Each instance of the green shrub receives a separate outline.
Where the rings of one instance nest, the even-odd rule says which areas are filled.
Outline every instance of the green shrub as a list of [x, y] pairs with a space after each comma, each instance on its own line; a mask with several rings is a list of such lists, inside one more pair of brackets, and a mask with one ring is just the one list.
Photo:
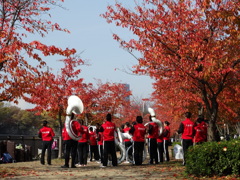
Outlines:
[[189, 174], [197, 176], [212, 176], [216, 175], [220, 176], [231, 175], [239, 175], [240, 173], [240, 141], [239, 139], [237, 140], [226, 141], [216, 142], [208, 142], [190, 147], [186, 155], [186, 173]]
[[181, 145], [181, 142], [180, 142], [174, 141], [176, 142], [172, 142], [172, 143], [173, 148], [176, 144]]

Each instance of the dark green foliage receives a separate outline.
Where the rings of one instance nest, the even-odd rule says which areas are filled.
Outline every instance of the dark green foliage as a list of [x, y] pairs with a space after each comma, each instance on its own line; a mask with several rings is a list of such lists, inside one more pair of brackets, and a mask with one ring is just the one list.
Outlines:
[[197, 176], [212, 176], [216, 175], [220, 176], [231, 175], [239, 175], [240, 173], [240, 139], [236, 139], [236, 140], [216, 142], [207, 142], [200, 145], [196, 145], [192, 147], [188, 150], [187, 156], [186, 173]]
[[[30, 112], [25, 110], [21, 110], [21, 109], [15, 106], [5, 105], [4, 103], [0, 103], [0, 134], [20, 135], [35, 135], [39, 132], [38, 131], [42, 126], [42, 121], [44, 120], [48, 120], [50, 123], [52, 119], [45, 119], [47, 118], [40, 115], [35, 115], [34, 112]], [[54, 124], [52, 123], [49, 125], [54, 128]]]

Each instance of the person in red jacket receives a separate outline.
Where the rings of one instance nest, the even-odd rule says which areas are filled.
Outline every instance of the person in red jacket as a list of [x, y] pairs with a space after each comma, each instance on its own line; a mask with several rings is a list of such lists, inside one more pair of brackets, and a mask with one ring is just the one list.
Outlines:
[[164, 151], [163, 138], [163, 134], [162, 134], [158, 136], [157, 140], [158, 154], [158, 158], [160, 163], [163, 163], [164, 159], [163, 158]]
[[153, 122], [151, 118], [153, 117], [149, 116], [149, 120], [150, 122], [148, 128], [148, 146], [150, 158], [149, 164], [153, 164], [153, 161], [155, 161], [155, 165], [156, 164], [160, 163], [158, 161], [157, 144], [157, 139], [159, 135], [159, 129], [157, 123]]
[[205, 130], [201, 123], [202, 123], [202, 119], [200, 118], [198, 118], [196, 122], [196, 126], [194, 127], [195, 131], [194, 142], [196, 144], [200, 144], [204, 142], [205, 142], [205, 136], [206, 138], [205, 131]]
[[98, 150], [100, 158], [100, 163], [103, 163], [103, 132], [101, 132], [99, 131], [101, 126], [98, 122], [96, 125], [97, 140], [98, 148]]
[[51, 165], [51, 149], [53, 141], [53, 136], [54, 138], [55, 134], [52, 128], [47, 126], [48, 122], [47, 121], [43, 121], [43, 127], [39, 130], [38, 135], [40, 139], [41, 137], [42, 141], [42, 152], [40, 162], [43, 166], [45, 163], [45, 153], [47, 149], [47, 161], [48, 165]]
[[203, 130], [204, 141], [207, 142], [208, 130], [208, 124], [205, 122], [204, 117], [198, 117], [201, 119], [201, 123], [200, 124]]
[[[77, 141], [72, 139], [67, 132], [65, 125], [62, 131], [63, 144], [64, 150], [64, 154], [65, 162], [63, 166], [60, 167], [63, 168], [69, 168], [69, 167], [70, 153], [71, 155], [71, 168], [76, 168], [75, 164], [77, 153]], [[75, 133], [79, 135], [81, 133], [81, 129], [82, 129], [78, 121], [74, 120], [76, 121], [72, 121], [72, 129]], [[74, 114], [73, 113], [71, 119], [75, 118], [74, 117]]]
[[85, 125], [84, 120], [80, 120], [80, 122], [82, 129], [82, 136], [79, 140], [77, 144], [78, 158], [78, 162], [77, 166], [85, 166], [87, 165], [87, 161], [89, 149], [89, 134], [88, 127]]
[[97, 136], [96, 132], [93, 131], [93, 127], [89, 127], [89, 137], [90, 153], [90, 161], [94, 160], [93, 159], [93, 156], [96, 161], [100, 160], [99, 159], [99, 156], [97, 142]]
[[109, 155], [111, 156], [112, 160], [112, 164], [113, 166], [117, 166], [118, 165], [115, 146], [115, 139], [114, 134], [116, 130], [116, 128], [115, 123], [111, 122], [112, 121], [112, 117], [111, 114], [107, 114], [106, 118], [106, 122], [102, 124], [101, 129], [100, 127], [100, 132], [103, 132], [103, 163], [101, 167], [106, 167], [108, 163], [108, 159]]
[[[124, 125], [124, 127], [122, 131], [124, 133], [129, 133], [129, 131], [131, 128], [131, 126], [129, 122], [126, 122]], [[129, 139], [124, 139], [124, 143], [126, 152], [127, 152], [127, 150], [132, 144], [131, 140]], [[129, 151], [129, 154], [127, 154], [131, 156], [132, 154], [132, 149], [131, 151], [132, 147]], [[129, 163], [127, 160], [126, 163]]]
[[132, 137], [133, 141], [133, 164], [136, 165], [142, 165], [143, 161], [143, 154], [145, 142], [146, 128], [142, 123], [143, 123], [143, 121], [142, 116], [137, 116], [136, 119], [137, 124], [134, 123], [133, 127], [129, 130], [129, 134], [130, 133], [134, 136]]
[[166, 160], [166, 161], [170, 161], [168, 148], [169, 144], [170, 136], [170, 126], [169, 128], [170, 123], [167, 121], [164, 122], [163, 138], [163, 142], [164, 152]]
[[185, 159], [188, 148], [193, 145], [193, 138], [195, 133], [194, 126], [194, 122], [190, 119], [192, 115], [191, 112], [186, 112], [185, 115], [186, 119], [183, 121], [181, 123], [177, 132], [178, 134], [182, 134], [182, 139], [183, 155], [183, 165], [187, 164], [186, 163], [186, 159]]

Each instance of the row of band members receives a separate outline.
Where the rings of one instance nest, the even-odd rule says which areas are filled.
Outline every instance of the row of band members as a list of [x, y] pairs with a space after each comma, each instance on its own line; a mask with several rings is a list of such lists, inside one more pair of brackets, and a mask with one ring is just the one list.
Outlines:
[[[88, 157], [89, 148], [90, 146], [90, 162], [93, 158], [101, 163], [101, 167], [105, 167], [108, 165], [109, 155], [111, 158], [112, 166], [117, 166], [118, 164], [116, 152], [114, 132], [116, 131], [116, 125], [112, 121], [112, 115], [107, 113], [106, 120], [102, 125], [98, 124], [96, 125], [96, 129], [94, 132], [92, 127], [89, 128], [85, 125], [83, 120], [73, 121], [72, 126], [73, 130], [79, 134], [82, 138], [78, 141], [73, 140], [68, 134], [64, 126], [62, 133], [64, 150], [64, 156], [65, 162], [62, 168], [69, 168], [70, 154], [71, 156], [71, 168], [76, 168], [76, 166], [86, 166]], [[165, 120], [162, 135], [159, 135], [159, 128], [157, 124], [151, 120], [151, 116], [149, 116], [149, 122], [147, 126], [143, 126], [143, 120], [141, 116], [137, 116], [136, 121], [131, 124], [127, 122], [121, 128], [122, 133], [128, 133], [132, 135], [132, 142], [129, 138], [124, 140], [125, 147], [126, 149], [132, 145], [133, 149], [132, 153], [133, 157], [133, 165], [141, 165], [143, 162], [143, 155], [146, 136], [148, 141], [149, 164], [158, 164], [163, 162], [165, 156], [165, 161], [170, 161], [168, 149], [170, 138], [170, 123]], [[194, 143], [201, 143], [207, 141], [207, 126], [202, 118], [198, 118], [195, 124], [191, 119], [191, 113], [188, 111], [185, 115], [186, 119], [182, 121], [177, 132], [182, 135], [183, 156], [187, 152], [188, 148]], [[47, 127], [47, 121], [43, 121], [43, 128], [40, 129], [39, 134], [43, 141], [42, 151], [42, 155], [40, 160], [41, 164], [45, 164], [44, 158], [46, 149], [48, 152], [47, 163], [51, 166], [51, 143], [55, 135], [51, 127]], [[186, 165], [185, 155], [183, 158], [183, 165]]]

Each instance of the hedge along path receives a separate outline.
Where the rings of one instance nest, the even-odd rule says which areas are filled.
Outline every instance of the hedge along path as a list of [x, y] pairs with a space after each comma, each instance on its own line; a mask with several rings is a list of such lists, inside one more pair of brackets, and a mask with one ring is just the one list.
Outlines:
[[157, 179], [185, 179], [182, 175], [183, 170], [184, 172], [185, 167], [181, 166], [181, 161], [174, 161], [166, 162], [162, 164], [154, 165], [147, 165], [147, 161], [141, 166], [134, 166], [130, 163], [128, 164], [124, 163], [120, 164], [116, 167], [111, 167], [101, 168], [99, 163], [95, 162], [88, 162], [87, 166], [85, 167], [70, 168], [64, 169], [59, 167], [64, 163], [64, 159], [56, 159], [52, 161], [52, 165], [41, 165], [39, 161], [23, 162], [3, 164], [0, 164], [0, 178], [3, 179], [65, 179], [85, 179], [89, 180], [98, 179], [134, 179], [138, 180], [141, 179]]

